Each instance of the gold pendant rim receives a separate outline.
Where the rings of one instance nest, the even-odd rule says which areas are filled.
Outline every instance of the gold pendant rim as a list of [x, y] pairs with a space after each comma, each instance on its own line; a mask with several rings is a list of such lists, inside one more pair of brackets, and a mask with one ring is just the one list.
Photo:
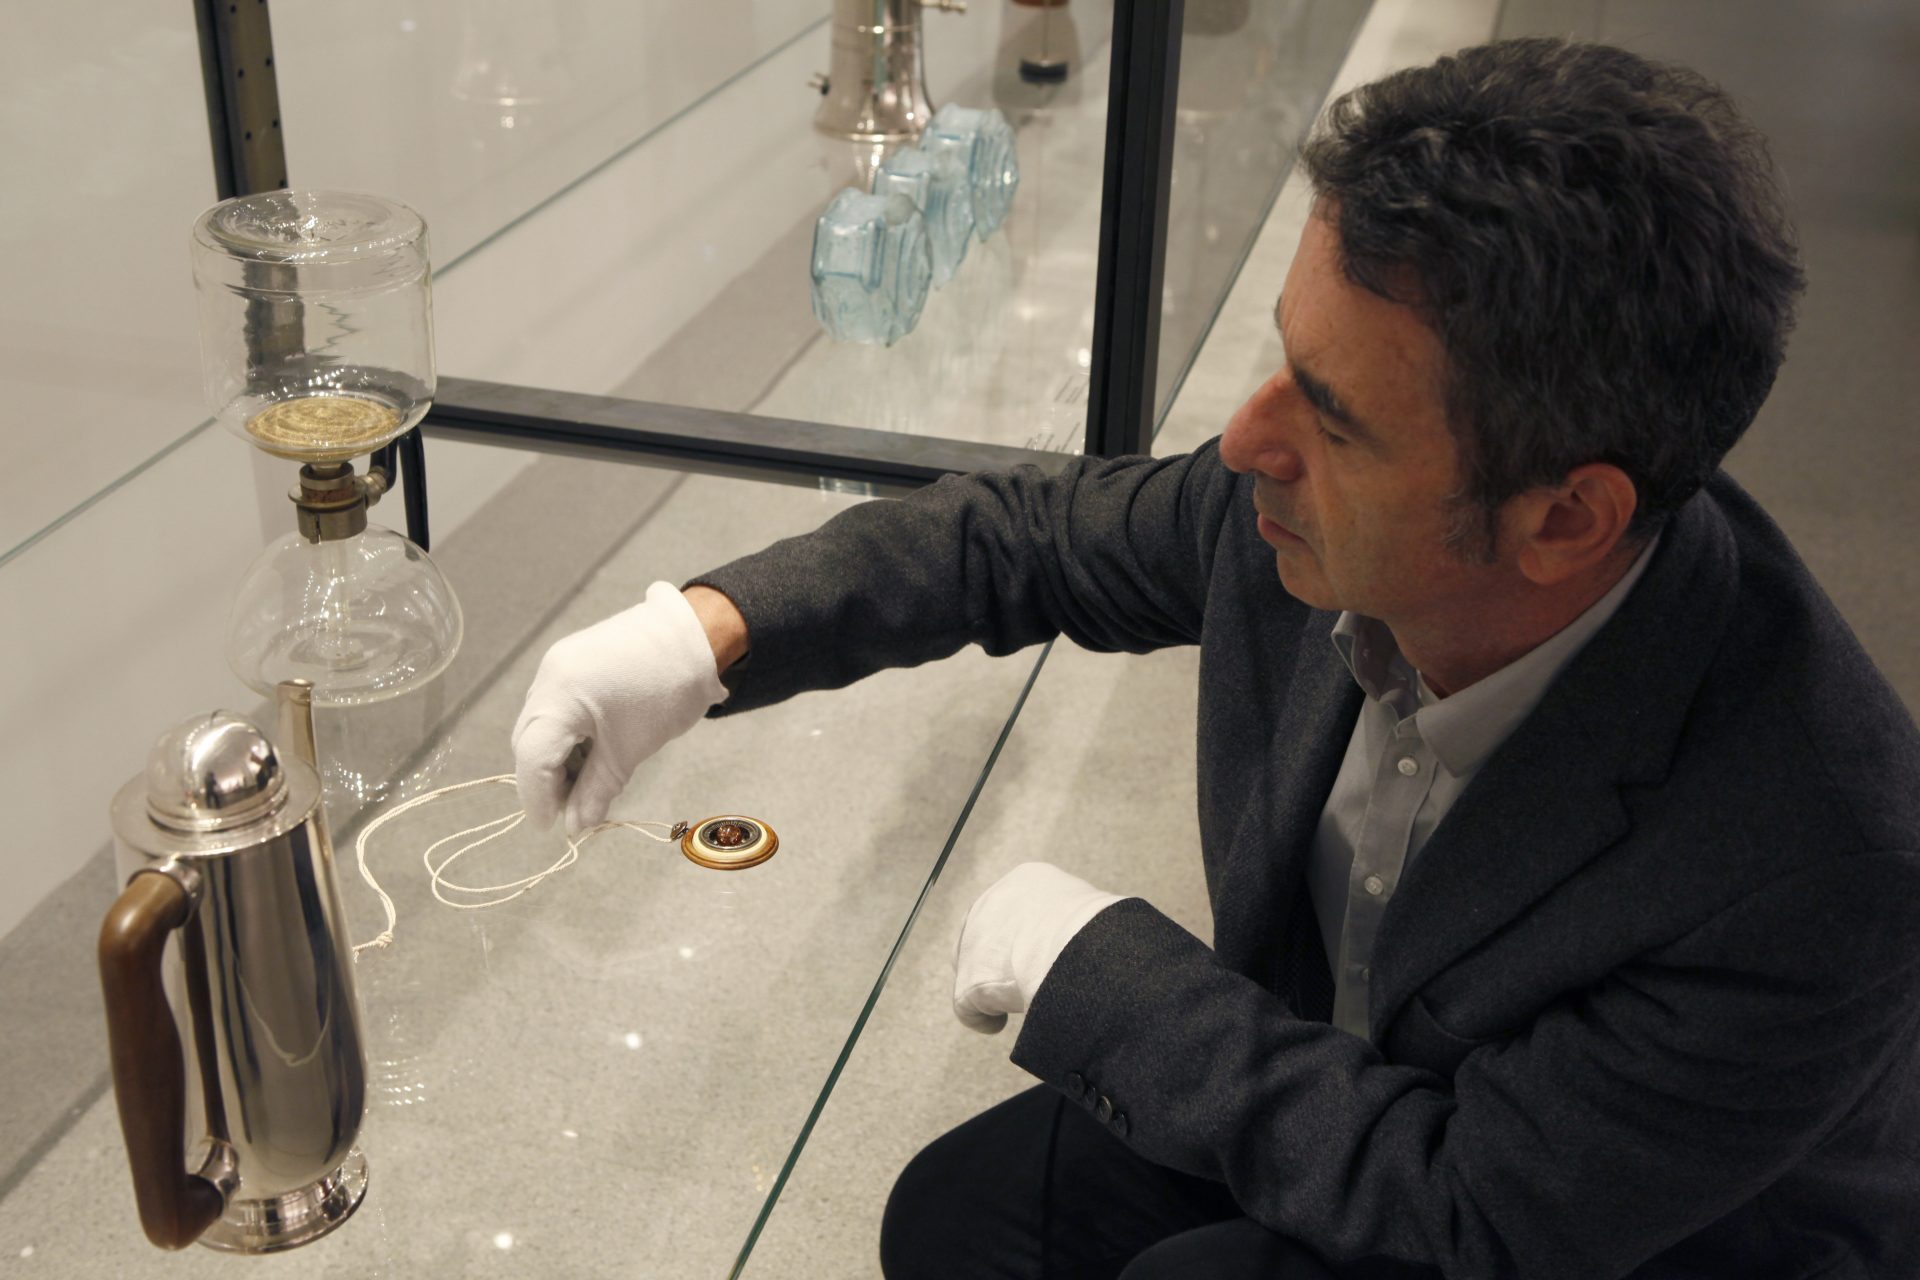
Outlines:
[[[762, 819], [740, 814], [724, 814], [706, 818], [690, 824], [681, 841], [681, 850], [687, 859], [704, 868], [725, 871], [744, 870], [764, 863], [778, 851], [779, 839], [773, 828]], [[749, 823], [761, 833], [759, 839], [738, 849], [724, 850], [700, 840], [701, 833], [712, 824], [724, 821], [739, 821]]]

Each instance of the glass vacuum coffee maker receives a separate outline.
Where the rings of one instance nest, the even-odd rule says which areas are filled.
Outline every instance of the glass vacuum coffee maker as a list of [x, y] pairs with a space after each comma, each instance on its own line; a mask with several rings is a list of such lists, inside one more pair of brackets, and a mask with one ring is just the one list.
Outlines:
[[[392, 698], [434, 680], [456, 653], [464, 625], [458, 600], [421, 545], [368, 521], [367, 509], [391, 488], [398, 470], [394, 445], [410, 434], [430, 407], [435, 380], [427, 228], [417, 212], [395, 201], [358, 193], [278, 190], [223, 201], [198, 218], [191, 238], [209, 407], [228, 429], [268, 455], [301, 464], [293, 492], [297, 529], [268, 546], [243, 576], [229, 619], [227, 653], [234, 672], [255, 691], [270, 696], [284, 679], [309, 680], [319, 706], [352, 706]], [[372, 456], [366, 474], [356, 474], [352, 459]]]

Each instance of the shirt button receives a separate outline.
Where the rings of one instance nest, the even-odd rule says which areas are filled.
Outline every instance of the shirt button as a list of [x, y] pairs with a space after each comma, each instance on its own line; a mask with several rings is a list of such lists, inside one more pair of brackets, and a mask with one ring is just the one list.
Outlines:
[[1369, 875], [1362, 883], [1368, 894], [1378, 897], [1384, 890], [1384, 881], [1378, 875]]
[[1359, 971], [1359, 977], [1363, 980], [1370, 980], [1370, 966], [1362, 966]]
[[1397, 764], [1398, 772], [1404, 776], [1411, 777], [1417, 774], [1419, 767], [1418, 762], [1412, 757], [1402, 757]]

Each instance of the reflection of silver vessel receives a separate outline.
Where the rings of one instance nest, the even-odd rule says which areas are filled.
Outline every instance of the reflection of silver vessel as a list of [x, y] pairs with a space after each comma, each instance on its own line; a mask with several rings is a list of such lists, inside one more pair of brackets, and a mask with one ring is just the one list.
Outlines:
[[577, 96], [570, 50], [581, 46], [582, 34], [570, 19], [572, 11], [541, 5], [523, 5], [511, 0], [469, 0], [460, 7], [461, 35], [460, 65], [450, 88], [453, 97], [478, 109], [474, 122], [486, 129], [507, 130], [526, 127], [530, 113]]
[[367, 1186], [367, 1162], [354, 1147], [365, 1105], [366, 1063], [347, 943], [312, 754], [311, 687], [291, 681], [281, 687], [281, 753], [248, 721], [221, 711], [180, 725], [157, 743], [145, 773], [120, 790], [113, 807], [117, 867], [125, 888], [102, 925], [100, 953], [115, 1089], [143, 1227], [153, 1243], [174, 1249], [196, 1241], [224, 1252], [259, 1253], [287, 1249], [325, 1235], [355, 1211]]
[[925, 7], [964, 13], [964, 0], [834, 0], [830, 72], [815, 81], [826, 97], [815, 116], [815, 128], [830, 135], [859, 141], [882, 142], [917, 137], [934, 112], [925, 87], [921, 10]]

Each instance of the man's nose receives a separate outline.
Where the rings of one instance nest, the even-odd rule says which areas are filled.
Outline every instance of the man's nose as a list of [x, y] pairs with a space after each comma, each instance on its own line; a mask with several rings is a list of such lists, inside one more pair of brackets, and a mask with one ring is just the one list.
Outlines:
[[1224, 431], [1220, 447], [1221, 460], [1232, 472], [1258, 472], [1282, 483], [1299, 479], [1304, 465], [1298, 446], [1297, 410], [1301, 407], [1291, 402], [1299, 399], [1284, 382], [1284, 378], [1276, 378], [1262, 385], [1234, 414]]

